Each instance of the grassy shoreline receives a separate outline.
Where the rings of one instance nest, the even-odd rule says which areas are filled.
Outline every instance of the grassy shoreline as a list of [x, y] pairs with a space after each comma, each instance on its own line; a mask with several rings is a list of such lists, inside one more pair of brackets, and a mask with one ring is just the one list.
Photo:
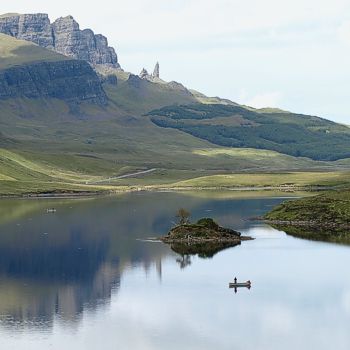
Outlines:
[[350, 189], [340, 191], [337, 190], [320, 194], [312, 197], [298, 199], [285, 202], [279, 205], [264, 216], [263, 220], [276, 229], [281, 230], [294, 237], [312, 240], [350, 245]]
[[160, 192], [164, 191], [171, 192], [190, 192], [194, 191], [201, 192], [213, 192], [217, 191], [234, 192], [248, 192], [280, 193], [291, 194], [299, 192], [318, 193], [316, 192], [328, 190], [331, 188], [304, 186], [306, 187], [288, 187], [288, 188], [281, 186], [254, 186], [249, 187], [233, 186], [201, 187], [197, 187], [193, 186], [189, 187], [172, 187], [160, 185], [157, 186], [153, 185], [151, 186], [141, 186], [137, 187], [133, 186], [116, 186], [107, 188], [104, 186], [99, 189], [94, 188], [90, 190], [80, 190], [76, 189], [66, 190], [61, 190], [53, 189], [52, 191], [48, 191], [7, 193], [1, 193], [1, 186], [0, 189], [0, 199], [7, 198], [69, 198], [90, 197], [116, 194], [121, 193], [142, 192], [140, 191], [153, 192]]

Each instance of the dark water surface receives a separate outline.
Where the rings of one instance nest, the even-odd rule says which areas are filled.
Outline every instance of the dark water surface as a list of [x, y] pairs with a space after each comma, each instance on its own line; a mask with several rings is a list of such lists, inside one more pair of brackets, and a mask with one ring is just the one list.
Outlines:
[[[243, 220], [249, 217], [260, 215], [283, 200], [282, 198], [245, 198], [219, 193], [178, 194], [174, 193], [137, 193], [108, 198], [69, 200], [0, 200], [0, 349], [56, 350], [125, 349], [209, 349], [275, 350], [286, 349], [350, 349], [350, 249], [345, 246], [302, 240], [288, 236], [263, 224]], [[211, 258], [203, 259], [196, 256], [180, 256], [162, 243], [146, 242], [141, 239], [165, 234], [171, 226], [176, 210], [182, 206], [190, 210], [194, 219], [205, 216], [214, 217], [222, 226], [231, 227], [257, 239], [220, 251]], [[253, 285], [251, 290], [242, 289], [236, 294], [227, 285], [235, 276], [242, 280], [250, 279]], [[56, 207], [57, 213], [47, 214], [46, 208]]]

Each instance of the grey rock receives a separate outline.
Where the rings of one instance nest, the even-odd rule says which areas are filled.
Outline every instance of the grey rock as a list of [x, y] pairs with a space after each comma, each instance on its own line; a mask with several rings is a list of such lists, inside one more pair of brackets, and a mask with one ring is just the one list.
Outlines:
[[14, 98], [18, 97], [37, 98], [53, 98], [62, 99], [68, 102], [79, 103], [83, 101], [87, 101], [101, 105], [107, 104], [107, 97], [102, 87], [100, 80], [97, 75], [88, 63], [80, 60], [64, 60], [64, 61], [36, 63], [22, 66], [16, 66], [0, 71], [0, 99]]
[[140, 78], [143, 79], [147, 79], [151, 78], [151, 76], [145, 68], [143, 68], [139, 75]]
[[75, 59], [80, 59], [88, 62], [93, 65], [106, 65], [117, 68], [120, 67], [116, 53], [113, 48], [108, 46], [107, 38], [100, 34], [96, 35], [91, 29], [80, 30], [79, 25], [72, 16], [62, 17], [51, 24], [47, 14], [25, 14], [23, 15], [17, 15], [0, 17], [0, 32], [21, 39], [31, 41], [42, 47], [53, 50], [59, 53]]
[[47, 14], [42, 14], [34, 14], [16, 15], [8, 17], [0, 18], [0, 32], [9, 35], [13, 36], [19, 39], [26, 40], [33, 42], [40, 46], [51, 49], [55, 48], [54, 47], [54, 40], [50, 23], [50, 21]]
[[159, 63], [157, 62], [154, 69], [152, 76], [155, 78], [160, 78], [160, 70]]

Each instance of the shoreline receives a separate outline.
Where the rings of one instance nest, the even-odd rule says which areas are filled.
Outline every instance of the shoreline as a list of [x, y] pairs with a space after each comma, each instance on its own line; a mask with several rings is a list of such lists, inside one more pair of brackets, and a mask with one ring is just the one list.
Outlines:
[[283, 226], [297, 227], [302, 228], [307, 228], [317, 230], [327, 229], [340, 230], [344, 229], [346, 230], [350, 229], [350, 224], [348, 223], [323, 222], [307, 220], [306, 221], [290, 220], [267, 220], [262, 218], [258, 218], [255, 220], [259, 221], [258, 220], [270, 225]]
[[163, 243], [170, 244], [176, 243], [185, 244], [192, 244], [219, 243], [236, 243], [244, 241], [254, 240], [255, 238], [248, 236], [242, 236], [238, 237], [232, 238], [210, 238], [206, 239], [200, 238], [194, 238], [186, 239], [188, 238], [178, 239], [169, 239], [165, 237], [161, 237], [157, 239]]
[[227, 186], [205, 187], [188, 187], [144, 186], [137, 187], [135, 186], [128, 188], [116, 188], [115, 190], [87, 191], [74, 191], [70, 192], [66, 191], [59, 192], [35, 193], [11, 194], [0, 194], [0, 199], [68, 199], [105, 196], [122, 193], [143, 192], [175, 192], [198, 191], [225, 191], [242, 192], [275, 191], [283, 193], [306, 192], [319, 192], [337, 189], [336, 187], [324, 186], [267, 186], [225, 187]]

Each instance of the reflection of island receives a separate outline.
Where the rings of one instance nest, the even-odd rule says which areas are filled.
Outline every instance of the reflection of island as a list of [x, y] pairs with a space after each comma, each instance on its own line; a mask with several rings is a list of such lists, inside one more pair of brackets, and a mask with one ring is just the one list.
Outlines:
[[[194, 197], [175, 193], [135, 193], [111, 198], [64, 200], [0, 200], [0, 326], [9, 328], [28, 327], [52, 327], [56, 318], [69, 323], [77, 323], [85, 311], [93, 312], [110, 301], [112, 294], [122, 287], [121, 276], [130, 268], [143, 267], [146, 272], [153, 268], [161, 277], [163, 258], [173, 254], [167, 245], [159, 244], [147, 244], [136, 239], [160, 235], [170, 229], [174, 212], [185, 202], [193, 217], [200, 217], [210, 209], [212, 214], [226, 225], [242, 229], [250, 223], [241, 220], [245, 211], [252, 212], [249, 202]], [[211, 256], [220, 249], [205, 248], [200, 255]], [[184, 267], [191, 262], [188, 254], [181, 257], [181, 263]], [[47, 214], [45, 209], [54, 207], [58, 210], [52, 214]], [[237, 206], [237, 211], [232, 210], [233, 206]], [[189, 248], [180, 250], [184, 253]]]
[[241, 241], [250, 240], [253, 238], [242, 236], [241, 233], [231, 229], [221, 227], [212, 218], [203, 218], [192, 224], [188, 223], [180, 224], [172, 228], [167, 235], [160, 238], [164, 243], [170, 244], [171, 249], [178, 254], [182, 256], [182, 259], [176, 259], [182, 269], [191, 264], [190, 255], [197, 255], [201, 258], [212, 258], [217, 253], [225, 249], [233, 247], [241, 244]]
[[240, 242], [208, 242], [202, 243], [198, 242], [190, 243], [183, 242], [179, 243], [172, 243], [170, 246], [172, 250], [178, 254], [183, 255], [197, 255], [202, 258], [211, 258], [219, 252], [228, 248], [234, 247], [241, 244]]
[[197, 255], [201, 258], [212, 258], [214, 255], [223, 250], [234, 247], [241, 244], [240, 242], [212, 242], [198, 243], [200, 242], [193, 243], [189, 243], [184, 242], [180, 243], [172, 243], [170, 246], [173, 251], [181, 256], [175, 260], [179, 264], [181, 269], [183, 269], [192, 264], [190, 256]]

